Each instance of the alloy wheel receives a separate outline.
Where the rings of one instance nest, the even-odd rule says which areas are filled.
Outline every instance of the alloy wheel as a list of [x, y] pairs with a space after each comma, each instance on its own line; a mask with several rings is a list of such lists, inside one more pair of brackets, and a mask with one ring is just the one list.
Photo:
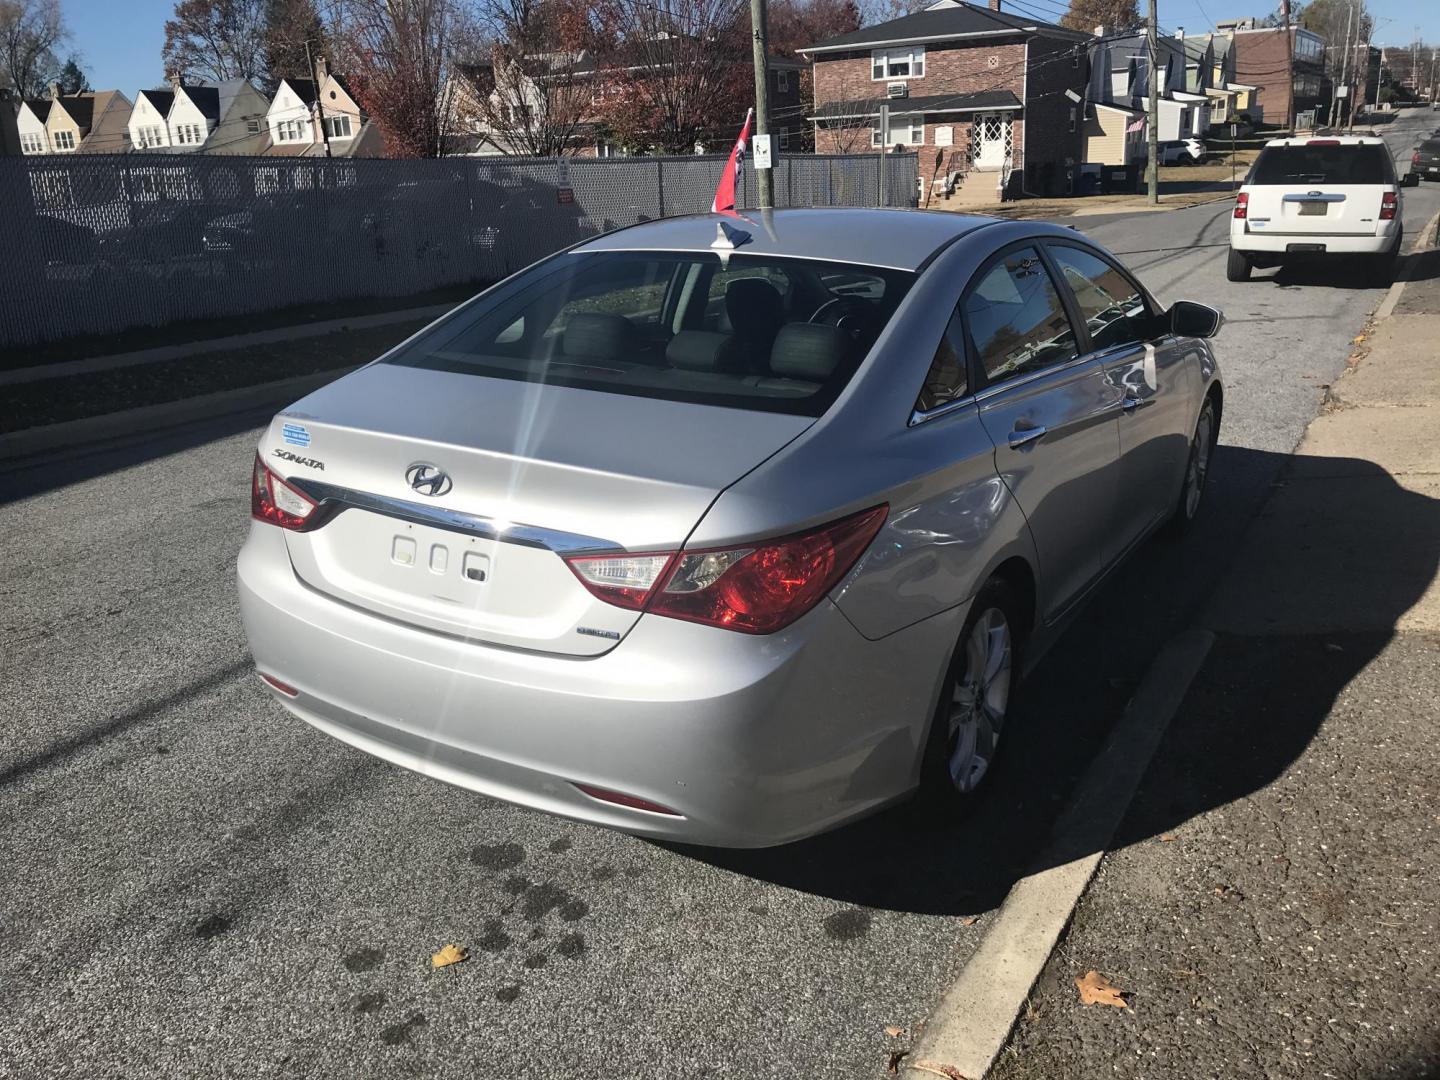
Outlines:
[[1005, 719], [1010, 695], [1012, 668], [1012, 633], [1004, 612], [994, 606], [980, 613], [965, 642], [965, 669], [954, 685], [948, 720], [947, 765], [952, 785], [959, 793], [968, 794], [978, 787], [992, 764]]
[[1187, 465], [1184, 512], [1187, 519], [1194, 517], [1202, 497], [1213, 443], [1213, 414], [1208, 405], [1203, 411], [1198, 422]]

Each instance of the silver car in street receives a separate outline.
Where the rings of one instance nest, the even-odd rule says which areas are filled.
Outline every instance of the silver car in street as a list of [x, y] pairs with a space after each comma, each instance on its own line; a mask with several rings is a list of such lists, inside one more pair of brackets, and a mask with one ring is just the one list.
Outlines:
[[264, 435], [253, 470], [252, 526], [237, 567], [244, 622], [259, 674], [280, 704], [321, 731], [394, 763], [496, 798], [641, 835], [717, 846], [768, 847], [831, 828], [921, 791], [946, 813], [970, 802], [992, 768], [1021, 679], [1086, 595], [1157, 527], [1184, 528], [1198, 512], [1224, 401], [1209, 339], [1222, 323], [1219, 311], [1183, 301], [1164, 309], [1115, 258], [1070, 228], [909, 210], [788, 209], [742, 217], [706, 215], [649, 222], [591, 239], [507, 278], [379, 358], [280, 412]]

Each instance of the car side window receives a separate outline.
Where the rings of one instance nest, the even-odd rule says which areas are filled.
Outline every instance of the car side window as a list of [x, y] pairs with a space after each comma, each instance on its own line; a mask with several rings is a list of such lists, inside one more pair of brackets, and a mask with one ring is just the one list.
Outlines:
[[1103, 350], [1126, 344], [1143, 342], [1153, 337], [1154, 318], [1143, 293], [1131, 279], [1108, 261], [1089, 251], [1068, 245], [1054, 244], [1048, 246], [1062, 277], [1073, 294], [1080, 314], [1087, 324], [1092, 350]]
[[1024, 247], [1008, 252], [983, 272], [961, 303], [966, 325], [988, 382], [996, 382], [1062, 364], [1078, 356], [1077, 338], [1057, 289], [1036, 247]]
[[963, 328], [958, 311], [953, 314], [938, 346], [915, 406], [917, 411], [926, 412], [966, 396], [968, 392]]

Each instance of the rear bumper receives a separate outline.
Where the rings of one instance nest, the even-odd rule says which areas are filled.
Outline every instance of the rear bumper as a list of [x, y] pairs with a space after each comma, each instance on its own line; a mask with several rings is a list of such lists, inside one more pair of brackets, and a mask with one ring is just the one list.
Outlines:
[[[317, 594], [296, 579], [279, 529], [256, 523], [238, 561], [241, 610], [257, 667], [298, 689], [294, 698], [270, 691], [291, 712], [328, 734], [388, 761], [484, 794], [547, 812], [651, 837], [729, 847], [767, 847], [825, 830], [905, 796], [917, 782], [920, 754], [944, 666], [965, 613], [957, 608], [875, 642], [863, 638], [828, 600], [782, 633], [760, 637], [645, 616], [614, 650], [597, 658], [571, 659], [484, 646], [377, 618]], [[600, 802], [574, 788], [574, 781], [633, 795], [675, 810], [673, 817]]]
[[[1393, 250], [1399, 239], [1398, 221], [1383, 223], [1379, 233], [1372, 235], [1291, 234], [1281, 233], [1247, 232], [1240, 228], [1232, 227], [1230, 242], [1232, 248], [1239, 251], [1276, 255], [1297, 254], [1290, 251], [1291, 244], [1324, 245], [1324, 251], [1300, 253], [1307, 256], [1324, 255], [1385, 254]], [[1238, 227], [1244, 224], [1240, 221], [1235, 221]]]

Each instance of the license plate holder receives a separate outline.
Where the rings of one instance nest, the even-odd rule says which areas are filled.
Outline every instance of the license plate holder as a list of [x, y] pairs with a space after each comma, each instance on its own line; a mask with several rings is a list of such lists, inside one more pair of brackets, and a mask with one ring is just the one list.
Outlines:
[[1328, 211], [1328, 203], [1316, 200], [1300, 202], [1299, 216], [1326, 216]]
[[1327, 247], [1322, 243], [1291, 243], [1286, 246], [1287, 253], [1324, 253]]

